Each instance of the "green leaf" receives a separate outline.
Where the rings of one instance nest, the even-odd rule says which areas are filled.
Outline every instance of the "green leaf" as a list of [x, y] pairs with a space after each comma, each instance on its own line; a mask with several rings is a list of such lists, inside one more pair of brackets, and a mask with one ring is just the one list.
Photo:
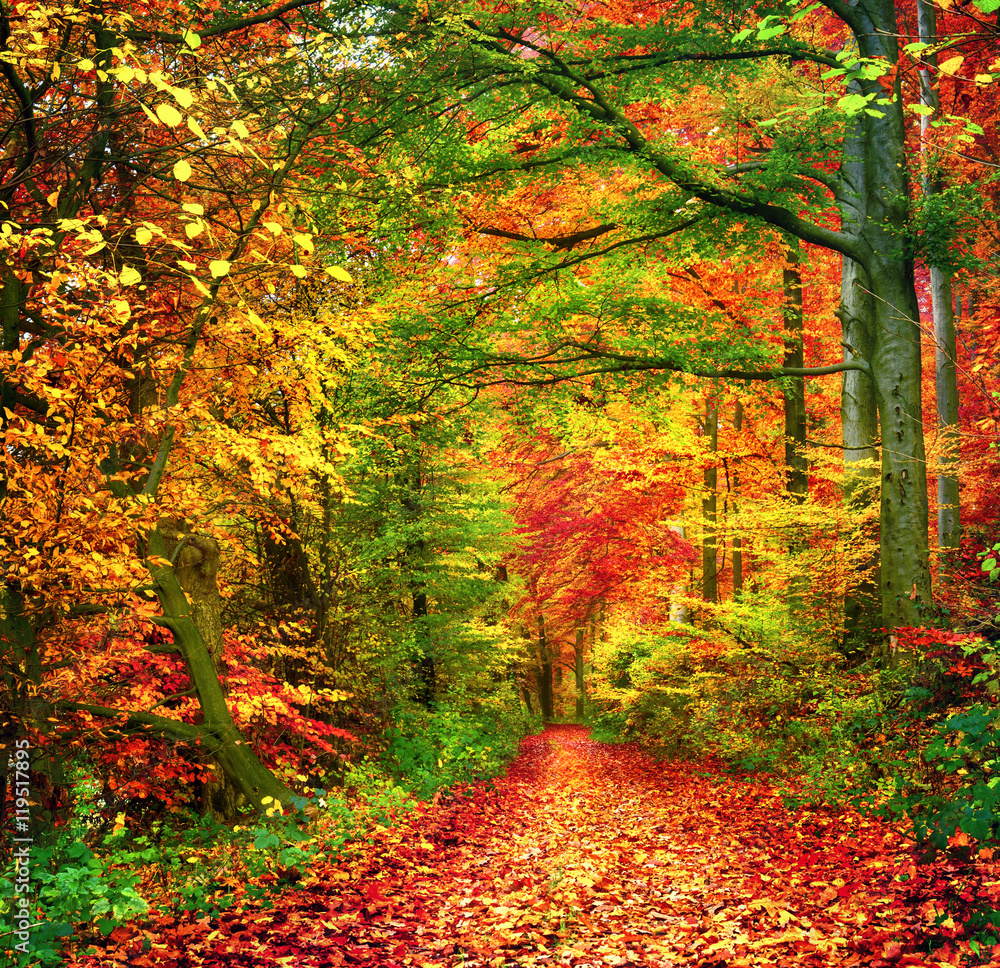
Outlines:
[[849, 115], [858, 114], [866, 108], [868, 103], [868, 98], [862, 95], [853, 93], [844, 96], [838, 100], [837, 107], [845, 113]]
[[758, 39], [763, 41], [771, 39], [787, 31], [787, 26], [783, 24], [778, 24], [778, 25], [766, 28], [759, 31], [758, 35]]
[[796, 22], [802, 19], [810, 13], [817, 9], [821, 8], [824, 5], [820, 3], [814, 3], [803, 9], [796, 12], [789, 18], [789, 22], [792, 23]]

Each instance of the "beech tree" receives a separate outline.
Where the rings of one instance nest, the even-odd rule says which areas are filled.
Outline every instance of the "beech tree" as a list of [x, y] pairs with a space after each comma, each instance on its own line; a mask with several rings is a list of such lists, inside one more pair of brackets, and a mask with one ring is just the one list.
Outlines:
[[[296, 12], [306, 5], [295, 0], [265, 13], [207, 12], [202, 17], [168, 4], [81, 9], [5, 2], [0, 10], [3, 157], [0, 163], [2, 372], [0, 417], [5, 437], [0, 544], [4, 549], [0, 617], [6, 683], [21, 722], [44, 729], [54, 710], [64, 717], [75, 711], [201, 746], [215, 758], [248, 804], [288, 799], [289, 791], [258, 759], [236, 729], [218, 672], [172, 565], [160, 521], [188, 521], [194, 530], [219, 526], [184, 472], [214, 451], [217, 459], [266, 447], [255, 425], [252, 380], [284, 353], [306, 353], [321, 331], [278, 332], [264, 320], [306, 274], [314, 244], [295, 181], [307, 147], [328, 134], [340, 105], [306, 84], [312, 29]], [[150, 652], [172, 652], [182, 659], [201, 709], [197, 725], [147, 709], [116, 709], [44, 686], [48, 672], [79, 660], [76, 642], [59, 630], [67, 615], [102, 614], [154, 623], [170, 633], [147, 641]], [[330, 268], [335, 280], [351, 281], [344, 269]]]
[[[635, 195], [633, 206], [599, 205], [590, 224], [559, 223], [553, 208], [548, 230], [534, 232], [536, 273], [578, 260], [552, 254], [585, 243], [594, 251], [664, 245], [711, 225], [716, 234], [777, 229], [808, 248], [828, 249], [844, 258], [845, 276], [839, 316], [845, 329], [843, 362], [821, 367], [794, 367], [778, 359], [699, 359], [653, 340], [644, 349], [601, 332], [600, 340], [566, 336], [536, 343], [534, 353], [493, 354], [489, 360], [458, 359], [453, 374], [481, 372], [485, 366], [510, 365], [550, 378], [574, 372], [666, 371], [748, 379], [844, 372], [851, 375], [845, 391], [846, 455], [878, 453], [880, 493], [880, 616], [860, 620], [869, 638], [874, 626], [918, 625], [933, 607], [928, 562], [926, 469], [922, 419], [919, 310], [914, 285], [908, 112], [907, 57], [899, 40], [907, 33], [896, 6], [879, 0], [864, 0], [855, 5], [832, 0], [817, 8], [784, 11], [700, 8], [698, 12], [623, 4], [608, 8], [553, 8], [543, 3], [494, 8], [391, 5], [377, 43], [407, 69], [385, 69], [383, 82], [411, 105], [427, 105], [398, 154], [417, 161], [410, 180], [433, 184], [457, 179], [434, 169], [427, 155], [444, 157], [463, 185], [480, 178], [498, 188], [527, 174], [553, 183], [547, 173], [594, 164], [605, 189], [628, 183]], [[726, 94], [766, 76], [780, 86], [768, 116], [739, 111]], [[692, 91], [698, 91], [698, 110], [682, 108]], [[479, 226], [479, 232], [511, 236], [510, 229]]]

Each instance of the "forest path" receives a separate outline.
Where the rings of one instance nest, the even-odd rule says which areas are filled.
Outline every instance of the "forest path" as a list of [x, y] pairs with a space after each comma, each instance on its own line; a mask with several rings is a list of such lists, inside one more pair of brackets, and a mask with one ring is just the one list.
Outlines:
[[[877, 966], [958, 964], [957, 955], [949, 945], [927, 954], [938, 898], [954, 885], [930, 881], [910, 860], [898, 837], [873, 820], [829, 813], [788, 814], [769, 787], [701, 773], [690, 764], [656, 763], [637, 746], [597, 744], [583, 727], [556, 726], [528, 739], [505, 777], [403, 817], [393, 828], [379, 828], [354, 857], [337, 860], [275, 899], [273, 910], [235, 909], [216, 918], [162, 925], [151, 948], [125, 963], [166, 968], [271, 968], [323, 968], [346, 965], [508, 967], [525, 965], [604, 966]], [[81, 960], [83, 966], [122, 964], [121, 952], [112, 960]]]

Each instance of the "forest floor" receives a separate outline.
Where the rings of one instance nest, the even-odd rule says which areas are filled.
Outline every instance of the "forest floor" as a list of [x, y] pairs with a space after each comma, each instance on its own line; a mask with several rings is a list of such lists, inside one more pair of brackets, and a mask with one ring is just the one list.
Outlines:
[[358, 965], [499, 968], [524, 965], [601, 966], [837, 966], [958, 965], [968, 947], [944, 906], [947, 898], [981, 892], [983, 874], [943, 862], [920, 866], [901, 836], [877, 820], [844, 811], [787, 811], [772, 787], [700, 770], [688, 763], [657, 763], [636, 746], [595, 743], [584, 727], [556, 726], [526, 740], [506, 776], [406, 814], [391, 828], [380, 827], [350, 855], [313, 870], [264, 909], [247, 904], [212, 917], [151, 918], [145, 925], [118, 928], [99, 953], [76, 957], [73, 966], [131, 965], [164, 968], [321, 968]]

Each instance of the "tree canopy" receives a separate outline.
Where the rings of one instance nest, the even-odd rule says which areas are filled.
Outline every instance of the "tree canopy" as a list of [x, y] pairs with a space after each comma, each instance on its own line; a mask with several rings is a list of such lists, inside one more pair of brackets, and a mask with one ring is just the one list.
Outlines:
[[[996, 0], [723, 4], [636, 2], [194, 4], [167, 2], [80, 7], [0, 1], [0, 418], [4, 439], [0, 502], [0, 735], [11, 754], [24, 741], [33, 788], [31, 831], [55, 865], [82, 825], [83, 803], [134, 838], [192, 809], [223, 822], [253, 811], [262, 825], [318, 816], [320, 798], [384, 816], [500, 770], [525, 732], [562, 717], [675, 754], [798, 777], [795, 796], [874, 805], [910, 824], [916, 841], [950, 851], [954, 835], [993, 843], [992, 746], [997, 557], [998, 327], [995, 220], [1000, 149]], [[3, 782], [8, 805], [17, 803], [13, 759]], [[964, 790], [971, 805], [964, 815], [948, 806]]]

